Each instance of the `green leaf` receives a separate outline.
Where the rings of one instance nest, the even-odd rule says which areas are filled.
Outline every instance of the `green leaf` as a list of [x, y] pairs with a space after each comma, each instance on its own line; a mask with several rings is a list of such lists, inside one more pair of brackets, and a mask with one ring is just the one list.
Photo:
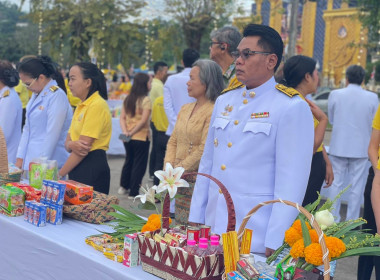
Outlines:
[[304, 242], [304, 246], [305, 248], [311, 244], [311, 240], [310, 236], [309, 231], [304, 220], [305, 219], [300, 219], [301, 222], [302, 234]]
[[360, 220], [356, 221], [356, 219], [354, 223], [354, 221], [350, 224], [346, 226], [340, 230], [333, 234], [333, 236], [339, 238], [344, 235], [351, 230], [361, 225], [366, 223], [366, 221], [364, 220]]
[[339, 193], [332, 201], [329, 199], [327, 199], [327, 200], [321, 207], [318, 211], [327, 210], [331, 211], [332, 206], [336, 201], [338, 199], [351, 187], [351, 184], [349, 185], [340, 192]]
[[380, 247], [361, 247], [363, 248], [359, 248], [348, 250], [340, 255], [339, 257], [335, 258], [334, 259], [334, 260], [351, 256], [366, 256], [364, 255], [371, 256], [380, 256]]

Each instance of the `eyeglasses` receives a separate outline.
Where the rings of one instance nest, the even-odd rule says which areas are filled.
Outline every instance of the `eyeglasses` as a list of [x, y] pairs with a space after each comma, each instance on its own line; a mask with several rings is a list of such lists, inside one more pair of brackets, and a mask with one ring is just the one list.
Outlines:
[[38, 78], [35, 78], [32, 82], [28, 84], [26, 83], [22, 83], [26, 88], [30, 88], [33, 84]]
[[261, 54], [266, 55], [273, 54], [269, 52], [257, 51], [252, 51], [248, 49], [245, 49], [240, 52], [239, 51], [235, 51], [231, 52], [232, 57], [236, 60], [237, 59], [241, 56], [243, 60], [247, 60], [250, 56], [252, 56], [256, 54]]
[[220, 45], [220, 44], [224, 44], [224, 42], [217, 42], [211, 41], [210, 43], [210, 47], [211, 47], [215, 44]]

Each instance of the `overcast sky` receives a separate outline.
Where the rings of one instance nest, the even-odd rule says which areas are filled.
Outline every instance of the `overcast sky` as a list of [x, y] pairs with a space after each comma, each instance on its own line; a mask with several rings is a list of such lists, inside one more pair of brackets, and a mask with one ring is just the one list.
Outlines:
[[[162, 11], [164, 5], [162, 5], [163, 0], [146, 0], [149, 4], [148, 8], [148, 12], [152, 14], [153, 15], [160, 15], [160, 13], [156, 11]], [[245, 10], [249, 13], [251, 5], [255, 1], [251, 0], [235, 0], [237, 4], [242, 5]], [[28, 12], [29, 8], [29, 0], [25, 0], [25, 2], [22, 9], [23, 11]], [[20, 5], [21, 0], [6, 0], [8, 1], [15, 4]], [[4, 1], [5, 0], [0, 0], [0, 1]]]

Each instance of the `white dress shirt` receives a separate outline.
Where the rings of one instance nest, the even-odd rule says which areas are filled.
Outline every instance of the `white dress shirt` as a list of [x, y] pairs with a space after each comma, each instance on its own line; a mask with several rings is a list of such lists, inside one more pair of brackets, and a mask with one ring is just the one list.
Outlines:
[[368, 158], [368, 149], [372, 128], [372, 121], [375, 115], [378, 105], [378, 98], [376, 94], [365, 90], [358, 85], [353, 84], [349, 84], [346, 88], [335, 90], [330, 93], [328, 101], [328, 114], [329, 120], [333, 127], [330, 143], [329, 154], [334, 156], [354, 158]]
[[20, 99], [16, 91], [12, 88], [6, 86], [0, 90], [0, 126], [2, 129], [6, 141], [8, 158], [8, 162], [12, 163], [16, 163], [16, 156], [17, 150], [21, 136], [22, 116], [22, 104]]
[[[237, 231], [243, 219], [252, 208], [258, 204], [265, 201], [279, 198], [302, 204], [309, 176], [313, 151], [314, 133], [313, 119], [309, 106], [298, 96], [290, 97], [275, 88], [276, 84], [273, 77], [267, 82], [256, 88], [249, 90], [244, 87], [230, 91], [220, 96], [216, 101], [210, 123], [209, 132], [198, 172], [209, 174], [221, 181], [227, 188], [233, 200], [236, 214], [236, 229]], [[285, 231], [296, 218], [298, 211], [292, 207], [278, 204], [263, 207], [256, 214], [252, 216], [246, 227], [253, 230], [252, 246], [251, 251], [263, 253], [266, 247], [276, 249], [282, 244]], [[227, 211], [225, 199], [215, 184], [206, 178], [198, 176], [192, 198], [189, 221], [206, 224], [212, 227], [212, 232], [220, 234], [226, 231], [227, 223]], [[250, 97], [251, 92], [255, 93], [255, 97]]]
[[191, 68], [185, 68], [182, 72], [169, 76], [164, 86], [164, 107], [169, 123], [166, 134], [170, 136], [172, 134], [177, 118], [179, 112], [182, 106], [188, 103], [196, 102], [195, 98], [189, 97], [186, 83], [189, 81]]

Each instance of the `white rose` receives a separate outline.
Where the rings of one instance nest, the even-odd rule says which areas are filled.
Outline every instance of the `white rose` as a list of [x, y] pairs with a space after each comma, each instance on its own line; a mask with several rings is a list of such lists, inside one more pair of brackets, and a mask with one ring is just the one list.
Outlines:
[[330, 210], [324, 210], [320, 211], [315, 214], [315, 218], [322, 230], [324, 230], [330, 226], [334, 224], [334, 219], [333, 215], [328, 211]]

